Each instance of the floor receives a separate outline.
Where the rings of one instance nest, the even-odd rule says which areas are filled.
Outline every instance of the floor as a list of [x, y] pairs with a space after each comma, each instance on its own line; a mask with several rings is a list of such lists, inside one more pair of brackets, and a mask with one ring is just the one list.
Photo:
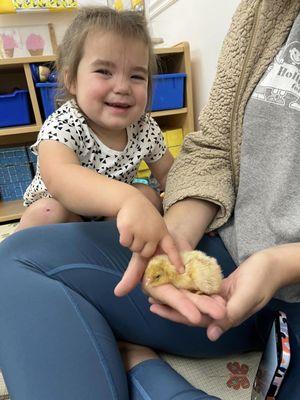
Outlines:
[[[201, 389], [212, 395], [218, 396], [222, 400], [251, 400], [251, 388], [257, 368], [260, 357], [260, 353], [253, 353], [246, 354], [214, 359], [207, 359], [199, 360], [191, 359], [164, 354], [160, 354], [168, 363], [196, 387]], [[14, 232], [17, 223], [11, 224], [0, 224], [0, 242]], [[0, 400], [9, 400], [9, 398], [1, 373], [0, 374]]]

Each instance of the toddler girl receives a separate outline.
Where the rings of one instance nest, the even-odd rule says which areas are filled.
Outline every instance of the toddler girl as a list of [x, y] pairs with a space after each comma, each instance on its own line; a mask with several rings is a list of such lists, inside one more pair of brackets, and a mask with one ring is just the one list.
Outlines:
[[[155, 68], [155, 58], [145, 20], [140, 14], [130, 11], [117, 12], [107, 7], [83, 8], [67, 30], [60, 46], [57, 63], [58, 77], [67, 101], [46, 120], [32, 149], [38, 156], [38, 162], [36, 175], [24, 196], [26, 209], [17, 230], [33, 226], [62, 222], [81, 221], [83, 217], [116, 217], [121, 214], [125, 219], [125, 224], [145, 221], [148, 209], [149, 216], [153, 214], [153, 207], [160, 210], [161, 202], [157, 192], [145, 185], [134, 186], [133, 181], [141, 160], [145, 160], [163, 190], [166, 176], [174, 160], [164, 144], [162, 133], [157, 124], [145, 111], [151, 97], [151, 77]], [[131, 234], [129, 241], [134, 239]]]

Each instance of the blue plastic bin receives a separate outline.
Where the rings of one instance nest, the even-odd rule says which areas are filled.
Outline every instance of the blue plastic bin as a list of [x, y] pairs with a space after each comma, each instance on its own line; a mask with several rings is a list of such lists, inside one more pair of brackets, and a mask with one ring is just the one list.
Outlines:
[[0, 147], [0, 166], [17, 165], [22, 165], [28, 163], [29, 161], [25, 146], [21, 146], [17, 147]]
[[39, 88], [40, 93], [43, 107], [44, 115], [45, 119], [55, 111], [55, 99], [57, 91], [58, 86], [56, 82], [54, 83], [47, 82], [43, 83], [36, 83], [36, 87]]
[[14, 183], [0, 185], [0, 197], [1, 199], [6, 201], [20, 199], [22, 198], [27, 188], [30, 184], [32, 180], [27, 180], [29, 181], [26, 181]]
[[167, 74], [153, 75], [153, 92], [151, 110], [153, 111], [182, 108], [184, 105], [184, 86], [186, 75], [185, 73], [176, 73], [174, 74]]
[[10, 94], [0, 95], [0, 128], [3, 127], [25, 125], [27, 125], [31, 123], [29, 104], [29, 94], [28, 90], [17, 90]]
[[26, 181], [30, 181], [32, 178], [32, 174], [30, 166], [29, 162], [28, 164], [20, 165], [0, 166], [0, 185], [12, 183], [14, 183]]

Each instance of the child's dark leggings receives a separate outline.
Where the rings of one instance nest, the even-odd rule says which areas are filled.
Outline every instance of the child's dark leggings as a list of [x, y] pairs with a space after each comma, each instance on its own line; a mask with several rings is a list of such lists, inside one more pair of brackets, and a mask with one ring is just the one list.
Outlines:
[[[275, 307], [281, 309], [288, 314], [292, 336], [292, 357], [291, 368], [279, 398], [283, 400], [295, 400], [299, 398], [300, 358], [299, 353], [300, 305], [273, 301], [258, 315], [251, 318], [237, 328], [231, 330], [215, 343], [208, 341], [204, 329], [173, 323], [150, 313], [146, 295], [138, 287], [127, 296], [120, 298], [114, 296], [113, 289], [120, 280], [130, 258], [130, 252], [119, 245], [117, 230], [113, 221], [62, 224], [33, 228], [16, 233], [0, 244], [0, 363], [12, 400], [19, 400], [134, 400], [192, 400], [216, 398], [194, 388], [162, 360], [149, 360], [137, 365], [126, 376], [117, 346], [116, 340], [128, 341], [176, 354], [194, 357], [217, 357], [232, 353], [262, 349]], [[229, 274], [235, 267], [220, 238], [205, 236], [198, 248], [217, 258], [225, 275]]]

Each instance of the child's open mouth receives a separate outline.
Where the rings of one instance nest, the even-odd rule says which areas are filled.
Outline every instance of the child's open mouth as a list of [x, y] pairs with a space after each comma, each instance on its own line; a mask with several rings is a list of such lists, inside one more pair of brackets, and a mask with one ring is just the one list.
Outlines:
[[105, 103], [107, 106], [119, 109], [126, 109], [130, 107], [130, 105], [126, 103], [114, 102], [105, 102]]

